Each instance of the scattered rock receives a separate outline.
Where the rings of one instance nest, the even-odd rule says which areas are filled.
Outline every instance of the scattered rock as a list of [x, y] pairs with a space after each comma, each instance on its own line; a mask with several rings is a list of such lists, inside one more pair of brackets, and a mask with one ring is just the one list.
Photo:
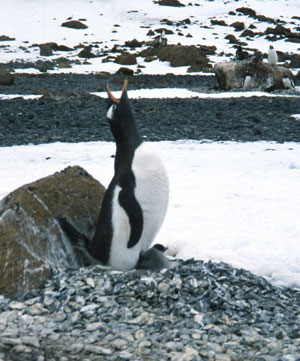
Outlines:
[[161, 5], [162, 6], [169, 6], [180, 7], [184, 7], [185, 5], [181, 3], [177, 0], [159, 0], [154, 3]]
[[235, 28], [236, 31], [241, 31], [245, 29], [245, 25], [244, 22], [235, 22], [230, 25]]
[[144, 43], [145, 42], [140, 42], [135, 39], [134, 39], [130, 41], [126, 41], [125, 44], [125, 46], [132, 48], [142, 47]]
[[215, 20], [213, 19], [210, 21], [212, 25], [227, 26], [229, 25], [223, 20]]
[[115, 62], [119, 64], [126, 65], [135, 65], [137, 62], [136, 57], [135, 55], [130, 53], [124, 52], [124, 53], [116, 57]]
[[244, 7], [240, 7], [242, 8], [237, 8], [236, 11], [253, 18], [256, 18], [256, 11], [250, 8]]
[[79, 57], [88, 59], [90, 58], [94, 58], [97, 56], [93, 53], [92, 52], [92, 46], [90, 45], [85, 47], [79, 52], [78, 57], [79, 55]]
[[0, 85], [7, 85], [5, 86], [13, 85], [14, 83], [14, 76], [8, 71], [3, 67], [1, 65], [0, 70]]
[[88, 27], [88, 26], [77, 20], [72, 20], [65, 22], [60, 25], [63, 27], [65, 27], [73, 29], [87, 29]]
[[121, 67], [121, 69], [120, 67], [116, 73], [117, 74], [128, 76], [130, 76], [134, 74], [134, 71], [131, 69], [125, 67]]
[[104, 187], [94, 179], [82, 168], [76, 166], [67, 168], [60, 172], [19, 188], [8, 195], [0, 202], [0, 293], [12, 297], [18, 297], [28, 290], [39, 287], [50, 277], [53, 272], [72, 266], [78, 267], [82, 261], [74, 254], [71, 246], [61, 230], [56, 219], [58, 215], [62, 214], [82, 232], [91, 237], [93, 233], [101, 202], [105, 191]]
[[294, 54], [290, 56], [292, 57], [291, 58], [289, 66], [291, 68], [300, 68], [300, 55], [298, 54]]
[[231, 34], [229, 34], [225, 36], [225, 39], [229, 40], [229, 43], [234, 44], [238, 44], [240, 43], [239, 40], [237, 40], [235, 36]]
[[54, 43], [45, 43], [43, 44], [39, 44], [40, 51], [40, 55], [43, 56], [52, 56], [53, 54], [53, 47]]
[[4, 35], [0, 35], [0, 41], [13, 41], [17, 39]]

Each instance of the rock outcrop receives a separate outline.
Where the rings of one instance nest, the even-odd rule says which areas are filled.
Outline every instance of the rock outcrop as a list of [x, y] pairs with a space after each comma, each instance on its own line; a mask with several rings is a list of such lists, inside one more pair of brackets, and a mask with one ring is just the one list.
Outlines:
[[89, 237], [93, 235], [94, 229], [105, 190], [103, 186], [93, 178], [82, 168], [76, 166], [66, 168], [65, 170], [32, 183], [25, 185], [6, 196], [0, 203], [0, 293], [14, 298], [22, 295], [28, 290], [40, 287], [54, 272], [69, 267], [79, 267], [82, 263], [80, 257], [74, 253], [73, 249], [56, 220], [57, 215], [63, 215], [75, 226]]
[[285, 74], [296, 83], [296, 79], [292, 72], [287, 68], [282, 66], [273, 66], [261, 61], [257, 61], [257, 59], [250, 59], [249, 61], [243, 62], [227, 62], [219, 63], [214, 66], [214, 71], [220, 87], [223, 90], [227, 90], [243, 88], [246, 74], [250, 74], [251, 78], [248, 89], [246, 90], [262, 90], [271, 91], [284, 88], [282, 80]]

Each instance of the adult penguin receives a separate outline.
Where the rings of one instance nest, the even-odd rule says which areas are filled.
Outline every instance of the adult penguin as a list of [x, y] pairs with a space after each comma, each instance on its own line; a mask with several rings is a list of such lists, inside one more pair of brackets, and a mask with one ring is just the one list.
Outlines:
[[103, 199], [94, 237], [90, 240], [79, 232], [63, 218], [59, 217], [60, 224], [76, 248], [81, 249], [90, 260], [124, 271], [135, 268], [139, 262], [140, 258], [148, 249], [160, 229], [166, 213], [169, 195], [169, 187], [167, 173], [159, 157], [152, 149], [150, 145], [144, 142], [139, 134], [134, 117], [132, 113], [127, 93], [127, 79], [123, 85], [121, 98], [117, 99], [113, 96], [107, 83], [106, 87], [108, 95], [108, 107], [107, 116], [116, 144], [116, 151], [114, 165], [114, 174]]

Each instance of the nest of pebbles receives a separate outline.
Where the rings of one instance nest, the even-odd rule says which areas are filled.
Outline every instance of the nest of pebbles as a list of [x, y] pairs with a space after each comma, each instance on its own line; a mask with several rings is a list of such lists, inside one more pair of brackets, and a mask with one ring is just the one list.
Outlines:
[[300, 291], [272, 286], [268, 281], [242, 269], [236, 269], [224, 263], [203, 262], [192, 260], [171, 261], [173, 268], [156, 273], [148, 271], [135, 270], [128, 272], [104, 270], [97, 266], [68, 271], [54, 276], [42, 290], [27, 294], [23, 300], [13, 301], [0, 297], [0, 359], [7, 360], [109, 360], [234, 360], [291, 361], [300, 360]]

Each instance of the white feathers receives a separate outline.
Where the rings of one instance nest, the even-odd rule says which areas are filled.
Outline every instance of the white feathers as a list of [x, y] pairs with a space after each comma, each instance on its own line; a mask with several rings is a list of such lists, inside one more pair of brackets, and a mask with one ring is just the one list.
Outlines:
[[273, 65], [273, 66], [277, 64], [278, 56], [277, 58], [277, 53], [276, 51], [272, 45], [270, 45], [268, 52], [268, 61], [269, 65]]
[[283, 83], [283, 87], [286, 89], [292, 89], [296, 86], [295, 85], [292, 79], [289, 78], [288, 75], [285, 74], [283, 77], [282, 81]]
[[143, 229], [141, 237], [137, 244], [131, 248], [126, 247], [130, 236], [130, 222], [125, 210], [119, 204], [118, 198], [121, 188], [117, 185], [114, 191], [112, 206], [112, 214], [113, 236], [111, 245], [110, 256], [108, 264], [116, 269], [125, 270], [133, 269], [137, 264], [141, 252], [145, 252], [149, 247], [160, 229], [166, 213], [169, 195], [169, 185], [166, 171], [160, 159], [147, 143], [143, 143], [136, 149], [132, 164], [132, 170], [134, 174], [136, 183], [135, 192], [135, 197], [142, 209], [143, 215]]
[[111, 120], [113, 119], [115, 108], [116, 110], [116, 105], [114, 104], [112, 105], [111, 105], [107, 112], [107, 117], [110, 121]]
[[243, 90], [248, 90], [250, 87], [251, 79], [251, 75], [246, 75], [244, 82], [243, 88], [245, 89]]

